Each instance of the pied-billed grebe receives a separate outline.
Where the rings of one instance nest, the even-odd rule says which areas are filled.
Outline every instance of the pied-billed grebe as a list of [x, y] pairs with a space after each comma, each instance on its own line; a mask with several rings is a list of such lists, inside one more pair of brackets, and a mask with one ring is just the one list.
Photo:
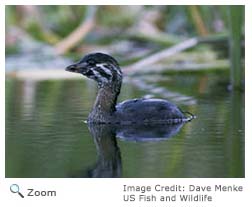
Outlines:
[[189, 113], [190, 117], [186, 117], [184, 113], [175, 105], [165, 100], [159, 99], [134, 99], [125, 101], [116, 105], [118, 96], [120, 92], [122, 80], [122, 72], [116, 60], [107, 54], [99, 53], [93, 53], [85, 56], [78, 62], [67, 67], [66, 70], [72, 72], [79, 73], [91, 79], [95, 80], [98, 84], [98, 92], [95, 103], [91, 112], [88, 117], [88, 123], [117, 123], [122, 124], [145, 123], [165, 123], [172, 124], [190, 121], [195, 117]]

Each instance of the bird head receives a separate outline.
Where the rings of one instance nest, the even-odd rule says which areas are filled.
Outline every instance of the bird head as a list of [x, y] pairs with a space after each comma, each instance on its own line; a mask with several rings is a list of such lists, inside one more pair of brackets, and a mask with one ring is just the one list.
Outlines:
[[82, 74], [83, 75], [98, 82], [99, 85], [109, 84], [122, 79], [122, 73], [118, 63], [117, 62], [114, 58], [106, 54], [100, 53], [93, 53], [85, 56], [78, 62], [68, 66], [65, 71], [68, 71]]

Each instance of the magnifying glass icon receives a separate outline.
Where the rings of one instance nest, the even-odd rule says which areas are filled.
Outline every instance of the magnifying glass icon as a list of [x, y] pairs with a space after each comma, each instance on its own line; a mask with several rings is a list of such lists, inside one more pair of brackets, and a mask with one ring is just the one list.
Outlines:
[[20, 197], [24, 198], [23, 194], [21, 194], [19, 190], [19, 186], [16, 184], [12, 184], [10, 187], [10, 191], [13, 193], [18, 193]]

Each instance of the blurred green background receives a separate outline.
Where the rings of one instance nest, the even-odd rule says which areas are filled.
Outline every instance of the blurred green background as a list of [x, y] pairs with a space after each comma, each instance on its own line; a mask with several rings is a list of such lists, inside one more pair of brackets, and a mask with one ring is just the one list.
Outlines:
[[[6, 37], [5, 41], [6, 59], [6, 177], [89, 177], [114, 175], [112, 171], [116, 171], [118, 177], [245, 177], [244, 146], [244, 116], [245, 112], [244, 101], [244, 6], [202, 6], [198, 5], [176, 6], [40, 6], [17, 5], [19, 6], [6, 6]], [[124, 73], [124, 81], [119, 100], [143, 97], [154, 97], [166, 99], [176, 104], [185, 111], [189, 111], [195, 114], [198, 118], [183, 126], [177, 134], [160, 142], [133, 142], [118, 138], [115, 140], [111, 137], [113, 145], [100, 146], [96, 139], [90, 132], [84, 121], [90, 111], [96, 95], [96, 84], [80, 76], [67, 73], [64, 68], [84, 55], [92, 52], [102, 52], [110, 54], [118, 60]], [[151, 64], [146, 64], [153, 55], [157, 57]], [[112, 169], [104, 167], [111, 162], [115, 165]], [[108, 157], [101, 157], [104, 152], [113, 153]], [[184, 48], [179, 51], [175, 50], [178, 46]], [[164, 51], [165, 57], [158, 56]]]

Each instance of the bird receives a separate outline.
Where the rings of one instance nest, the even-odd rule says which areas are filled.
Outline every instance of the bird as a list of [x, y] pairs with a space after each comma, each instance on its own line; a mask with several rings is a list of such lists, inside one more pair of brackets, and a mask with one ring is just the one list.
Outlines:
[[82, 74], [88, 78], [98, 82], [98, 92], [92, 109], [88, 116], [87, 121], [88, 123], [101, 124], [120, 124], [124, 125], [135, 124], [175, 124], [190, 121], [196, 117], [192, 113], [182, 111], [174, 104], [164, 99], [150, 98], [138, 98], [127, 100], [117, 104], [117, 100], [120, 93], [123, 77], [122, 71], [118, 63], [114, 58], [107, 54], [96, 52], [98, 53], [91, 53], [84, 56], [81, 60], [66, 67], [66, 71]]

